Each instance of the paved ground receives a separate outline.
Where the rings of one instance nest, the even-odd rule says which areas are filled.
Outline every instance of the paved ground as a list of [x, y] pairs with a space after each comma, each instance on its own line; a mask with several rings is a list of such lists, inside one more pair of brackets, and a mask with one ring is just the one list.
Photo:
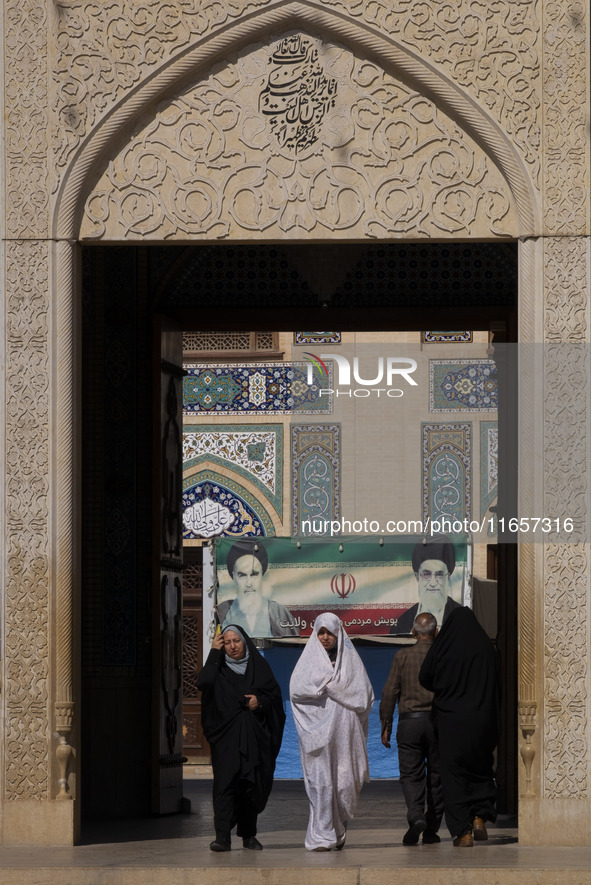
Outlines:
[[185, 794], [192, 802], [192, 813], [156, 819], [88, 824], [84, 831], [84, 843], [73, 848], [46, 849], [0, 848], [0, 885], [200, 885], [366, 885], [416, 885], [530, 885], [591, 885], [591, 848], [557, 849], [519, 846], [514, 821], [502, 818], [490, 831], [490, 840], [471, 849], [455, 849], [445, 829], [441, 845], [406, 847], [400, 843], [406, 827], [405, 810], [398, 781], [379, 780], [367, 785], [362, 792], [356, 818], [350, 825], [346, 847], [342, 852], [315, 853], [304, 850], [303, 841], [309, 811], [302, 781], [277, 781], [267, 809], [259, 819], [259, 837], [264, 846], [264, 852], [246, 852], [236, 838], [231, 853], [215, 854], [207, 848], [212, 837], [211, 780], [195, 779], [185, 781]]

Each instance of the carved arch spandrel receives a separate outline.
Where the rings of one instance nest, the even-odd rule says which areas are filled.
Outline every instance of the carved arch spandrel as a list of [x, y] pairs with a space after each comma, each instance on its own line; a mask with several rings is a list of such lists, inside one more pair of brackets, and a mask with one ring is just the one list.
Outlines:
[[517, 235], [515, 204], [503, 176], [476, 144], [436, 105], [367, 59], [357, 57], [346, 47], [291, 30], [268, 38], [269, 43], [249, 45], [245, 51], [160, 107], [112, 160], [87, 201], [81, 231], [82, 239], [251, 239], [319, 237], [327, 233], [345, 238], [464, 236], [509, 237]]
[[80, 144], [57, 192], [52, 228], [56, 236], [70, 238], [79, 237], [85, 201], [113, 153], [121, 147], [122, 133], [135, 127], [138, 121], [154, 113], [158, 104], [172, 97], [180, 89], [206, 75], [212, 66], [253, 43], [262, 41], [268, 35], [299, 28], [312, 36], [321, 33], [324, 39], [334, 40], [373, 62], [431, 101], [454, 121], [456, 125], [479, 145], [505, 178], [517, 208], [518, 219], [516, 235], [521, 236], [537, 231], [539, 225], [537, 192], [516, 150], [497, 122], [471, 97], [431, 64], [372, 28], [349, 20], [343, 15], [311, 8], [299, 3], [292, 3], [279, 8], [260, 12], [232, 25], [209, 39], [196, 42], [183, 56], [165, 64], [151, 76], [140, 83], [101, 120]]

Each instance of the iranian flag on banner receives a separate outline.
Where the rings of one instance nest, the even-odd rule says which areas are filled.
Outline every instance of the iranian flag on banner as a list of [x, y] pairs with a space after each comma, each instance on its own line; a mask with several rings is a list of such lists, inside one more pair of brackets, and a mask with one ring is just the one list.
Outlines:
[[[217, 578], [217, 593], [213, 593], [213, 608], [222, 624], [234, 623], [244, 628], [251, 636], [259, 638], [309, 637], [315, 617], [322, 612], [331, 611], [340, 616], [349, 635], [370, 636], [397, 635], [399, 621], [406, 611], [416, 606], [418, 599], [418, 582], [412, 564], [414, 545], [426, 543], [422, 536], [408, 536], [391, 541], [365, 537], [341, 538], [331, 541], [274, 537], [244, 539], [238, 549], [234, 540], [218, 539], [215, 543]], [[460, 604], [464, 603], [468, 585], [468, 538], [454, 535], [452, 542], [456, 564], [445, 586], [446, 595]]]

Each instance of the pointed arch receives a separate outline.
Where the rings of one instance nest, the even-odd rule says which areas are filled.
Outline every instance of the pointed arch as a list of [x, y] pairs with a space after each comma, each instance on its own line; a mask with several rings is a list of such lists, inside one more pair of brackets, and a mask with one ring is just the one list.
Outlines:
[[114, 106], [82, 141], [67, 170], [57, 193], [52, 226], [52, 234], [60, 239], [76, 239], [79, 234], [84, 203], [108, 157], [121, 146], [132, 124], [147, 114], [175, 91], [207, 72], [214, 65], [250, 43], [287, 28], [304, 28], [309, 33], [337, 41], [366, 56], [432, 101], [475, 141], [501, 171], [513, 195], [517, 209], [519, 237], [539, 233], [535, 189], [523, 162], [507, 134], [480, 104], [431, 63], [376, 29], [350, 19], [345, 14], [293, 2], [246, 14], [212, 36], [197, 41], [183, 53], [143, 80]]
[[[271, 536], [277, 534], [277, 521], [256, 494], [248, 490], [248, 484], [237, 474], [232, 471], [222, 473], [205, 465], [183, 476], [183, 535], [185, 539], [211, 537], [220, 533], [230, 535], [259, 534], [263, 536]], [[211, 528], [213, 534], [195, 530], [196, 522], [207, 522], [208, 508], [219, 512], [215, 517], [216, 525]]]

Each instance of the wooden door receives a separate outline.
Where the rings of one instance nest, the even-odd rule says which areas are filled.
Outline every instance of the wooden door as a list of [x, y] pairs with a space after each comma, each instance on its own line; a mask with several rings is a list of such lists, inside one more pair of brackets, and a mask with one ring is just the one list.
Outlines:
[[183, 752], [190, 762], [207, 763], [210, 758], [209, 745], [203, 734], [201, 719], [201, 694], [196, 687], [196, 679], [201, 668], [202, 654], [203, 617], [202, 606], [203, 560], [201, 547], [186, 547], [184, 553], [183, 595]]
[[182, 379], [182, 330], [167, 317], [156, 317], [155, 322], [155, 358], [154, 384], [156, 417], [155, 421], [153, 487], [154, 492], [152, 628], [153, 661], [152, 748], [152, 812], [162, 814], [183, 810], [182, 700]]

